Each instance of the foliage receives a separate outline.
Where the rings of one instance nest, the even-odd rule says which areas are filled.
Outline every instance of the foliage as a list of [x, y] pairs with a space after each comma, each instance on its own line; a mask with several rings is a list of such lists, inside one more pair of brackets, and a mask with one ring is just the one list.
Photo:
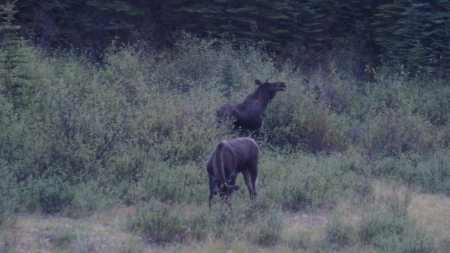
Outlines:
[[361, 243], [371, 245], [383, 251], [396, 252], [434, 252], [437, 250], [432, 245], [430, 237], [419, 227], [416, 224], [414, 220], [410, 218], [407, 211], [412, 197], [407, 193], [395, 188], [393, 194], [380, 199], [379, 203], [373, 203], [374, 210], [368, 213], [368, 216], [361, 219], [357, 227]]
[[257, 226], [254, 231], [250, 236], [255, 244], [265, 247], [275, 246], [281, 239], [281, 234], [284, 227], [280, 211], [273, 210], [260, 219], [258, 221]]
[[17, 37], [17, 33], [20, 28], [21, 27], [13, 24], [14, 16], [17, 12], [15, 9], [15, 4], [17, 0], [12, 2], [9, 0], [0, 6], [0, 15], [2, 20], [2, 24], [0, 27], [0, 33], [3, 38], [0, 44], [0, 68], [2, 69], [1, 74], [3, 83], [0, 87], [0, 92], [2, 93], [15, 102], [16, 106], [24, 102], [20, 95], [26, 95], [26, 87], [24, 84], [22, 78], [26, 76], [18, 71], [17, 71], [25, 61], [25, 54], [22, 49], [23, 41]]
[[[350, 159], [337, 154], [326, 158], [317, 158], [307, 155], [278, 155], [274, 156], [269, 153], [264, 153], [265, 158], [261, 161], [260, 167], [265, 169], [259, 174], [259, 183], [262, 194], [267, 195], [263, 201], [270, 203], [276, 203], [288, 211], [313, 210], [317, 208], [332, 207], [337, 204], [335, 196], [345, 196], [349, 194], [353, 196], [369, 191], [364, 184], [367, 175], [366, 171], [361, 174], [358, 170], [366, 170], [366, 165], [360, 163], [356, 163]], [[361, 165], [360, 169], [356, 168]]]
[[[125, 46], [113, 45], [103, 54], [103, 64], [92, 63], [89, 58], [72, 51], [57, 50], [51, 55], [32, 47], [26, 47], [28, 60], [23, 66], [30, 71], [33, 89], [26, 107], [16, 109], [7, 97], [0, 94], [0, 174], [2, 191], [0, 198], [12, 204], [2, 214], [43, 211], [73, 218], [81, 218], [118, 206], [130, 211], [126, 227], [149, 242], [164, 244], [193, 243], [208, 239], [220, 241], [227, 247], [240, 240], [247, 240], [255, 247], [278, 247], [284, 243], [292, 249], [317, 251], [354, 249], [352, 243], [357, 247], [396, 251], [412, 249], [434, 250], [427, 238], [408, 216], [408, 196], [393, 196], [380, 200], [375, 196], [372, 184], [375, 180], [390, 180], [427, 192], [448, 194], [449, 186], [448, 159], [448, 107], [446, 103], [448, 88], [442, 81], [411, 76], [401, 68], [396, 74], [384, 68], [372, 70], [373, 80], [364, 82], [345, 74], [335, 62], [317, 69], [317, 73], [308, 79], [290, 63], [276, 67], [276, 61], [261, 47], [250, 45], [234, 48], [232, 43], [219, 43], [215, 40], [205, 40], [186, 34], [171, 51], [147, 52], [142, 44]], [[287, 86], [285, 91], [279, 93], [268, 106], [261, 135], [255, 138], [261, 149], [258, 180], [258, 198], [250, 202], [247, 190], [238, 191], [233, 196], [231, 208], [219, 201], [214, 202], [211, 210], [207, 208], [208, 191], [206, 162], [214, 146], [221, 140], [238, 137], [232, 129], [217, 127], [215, 111], [222, 103], [241, 101], [254, 90], [254, 79], [284, 81]], [[351, 199], [352, 204], [363, 206], [373, 202], [381, 207], [369, 206], [363, 219], [355, 224], [339, 217], [325, 226], [319, 240], [311, 240], [300, 233], [296, 238], [285, 238], [284, 215], [321, 210], [332, 210], [344, 199]], [[243, 187], [244, 179], [239, 173], [236, 184]], [[70, 243], [62, 237], [61, 247]]]
[[326, 237], [326, 242], [331, 245], [335, 245], [339, 248], [351, 245], [354, 241], [355, 239], [355, 235], [354, 228], [350, 225], [345, 222], [342, 217], [335, 217], [333, 220], [328, 223], [327, 224], [325, 229]]
[[439, 192], [449, 195], [449, 182], [450, 178], [449, 167], [449, 162], [446, 153], [442, 151], [439, 151], [434, 154], [430, 154], [429, 156], [422, 157], [415, 154], [404, 154], [398, 158], [392, 157], [388, 157], [381, 159], [375, 163], [375, 166], [372, 172], [373, 174], [401, 180], [409, 185], [420, 187], [426, 192], [430, 192], [434, 193]]
[[16, 204], [17, 199], [14, 195], [17, 190], [17, 185], [15, 185], [15, 181], [13, 176], [11, 172], [11, 167], [2, 160], [0, 160], [0, 226], [11, 217], [9, 216], [14, 213], [17, 203]]
[[402, 64], [407, 64], [408, 69], [413, 73], [426, 72], [432, 71], [432, 67], [441, 64], [448, 65], [448, 49], [442, 44], [448, 36], [448, 26], [449, 22], [448, 9], [450, 6], [448, 1], [439, 1], [431, 3], [423, 3], [419, 1], [395, 1], [381, 6], [380, 5], [379, 21], [375, 24], [379, 27], [376, 29], [384, 35], [378, 37], [377, 39], [385, 51], [387, 57], [396, 62]]
[[184, 240], [184, 235], [186, 228], [184, 224], [183, 216], [178, 212], [162, 202], [155, 201], [151, 201], [146, 204], [137, 205], [136, 214], [129, 218], [129, 222], [128, 226], [132, 229], [143, 235], [148, 241], [158, 243], [181, 242]]
[[74, 195], [73, 191], [67, 183], [63, 182], [60, 178], [56, 177], [50, 177], [50, 178], [40, 181], [39, 184], [38, 192], [40, 204], [42, 208], [44, 213], [51, 214], [62, 211], [66, 206], [70, 204], [73, 199]]
[[386, 63], [390, 65], [404, 64], [414, 74], [435, 74], [445, 77], [449, 66], [448, 36], [449, 32], [449, 2], [444, 0], [427, 3], [415, 0], [377, 1], [371, 0], [338, 2], [329, 0], [285, 1], [256, 1], [217, 0], [211, 1], [163, 0], [145, 1], [127, 0], [107, 2], [95, 0], [74, 1], [70, 0], [36, 3], [31, 0], [23, 0], [17, 3], [19, 12], [17, 22], [22, 27], [21, 34], [33, 43], [50, 51], [55, 47], [74, 48], [82, 52], [88, 52], [93, 60], [101, 59], [103, 50], [114, 40], [127, 44], [145, 40], [147, 49], [151, 50], [171, 47], [182, 40], [177, 34], [181, 31], [186, 31], [204, 38], [210, 37], [218, 39], [222, 42], [231, 42], [237, 46], [249, 43], [262, 43], [272, 52], [277, 53], [281, 62], [290, 59], [299, 67], [321, 66], [325, 61], [322, 56], [344, 49], [346, 53], [356, 52], [360, 59], [357, 68], [364, 69], [368, 63], [378, 65]]

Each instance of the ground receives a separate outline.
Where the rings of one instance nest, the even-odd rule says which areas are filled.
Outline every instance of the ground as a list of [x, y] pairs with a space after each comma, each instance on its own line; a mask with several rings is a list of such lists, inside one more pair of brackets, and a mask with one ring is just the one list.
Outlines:
[[[132, 213], [133, 207], [125, 207], [121, 206], [112, 210], [95, 213], [89, 217], [76, 219], [64, 217], [60, 215], [48, 216], [37, 214], [20, 214], [13, 220], [8, 221], [3, 225], [0, 236], [0, 249], [10, 250], [14, 252], [41, 252], [178, 252], [269, 252], [277, 251], [285, 252], [290, 250], [287, 243], [280, 243], [274, 248], [266, 248], [254, 245], [242, 238], [236, 237], [231, 244], [227, 245], [222, 241], [210, 237], [201, 242], [187, 244], [177, 244], [164, 247], [148, 243], [137, 235], [128, 230], [124, 222], [127, 216]], [[411, 202], [408, 211], [410, 216], [416, 220], [418, 225], [424, 229], [426, 233], [433, 236], [435, 244], [450, 243], [450, 197], [440, 194], [425, 194], [413, 191]], [[361, 204], [356, 204], [351, 200], [342, 200], [334, 210], [317, 210], [313, 212], [305, 212], [287, 213], [284, 219], [285, 224], [282, 236], [286, 241], [300, 234], [307, 234], [310, 239], [320, 239], [324, 232], [327, 222], [338, 214], [343, 215], [348, 222], [355, 222], [363, 216], [364, 209]], [[382, 195], [390, 191], [383, 183], [377, 183], [374, 188], [375, 195]]]

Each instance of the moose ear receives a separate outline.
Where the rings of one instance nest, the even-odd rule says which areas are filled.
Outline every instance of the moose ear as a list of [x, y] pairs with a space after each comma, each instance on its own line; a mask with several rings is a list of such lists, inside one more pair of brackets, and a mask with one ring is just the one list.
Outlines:
[[255, 81], [256, 86], [257, 85], [261, 85], [261, 81], [257, 79]]

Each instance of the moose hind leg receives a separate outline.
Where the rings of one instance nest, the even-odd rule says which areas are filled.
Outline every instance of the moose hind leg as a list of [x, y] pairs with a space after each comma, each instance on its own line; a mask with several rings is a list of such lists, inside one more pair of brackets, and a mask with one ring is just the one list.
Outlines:
[[250, 171], [248, 170], [244, 170], [243, 173], [244, 179], [249, 191], [250, 197], [251, 198], [257, 197], [256, 196], [256, 191], [255, 184], [253, 182]]
[[253, 197], [256, 197], [257, 195], [257, 181], [258, 169], [256, 168], [250, 170], [250, 174], [253, 190]]

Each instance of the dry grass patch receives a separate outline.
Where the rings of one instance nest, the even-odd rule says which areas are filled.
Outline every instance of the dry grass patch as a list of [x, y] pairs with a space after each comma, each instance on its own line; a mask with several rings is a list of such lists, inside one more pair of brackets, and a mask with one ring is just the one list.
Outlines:
[[409, 189], [405, 187], [397, 187], [393, 188], [389, 183], [378, 182], [374, 184], [375, 193], [377, 198], [384, 195], [393, 194], [394, 189], [400, 192], [405, 192], [407, 191], [411, 193], [411, 200], [408, 209], [408, 214], [417, 221], [418, 225], [424, 229], [427, 233], [432, 234], [435, 239], [435, 242], [442, 240], [446, 240], [450, 242], [450, 197], [440, 194], [423, 194], [415, 192], [413, 189]]
[[[373, 183], [373, 194], [363, 201], [359, 201], [349, 198], [342, 198], [337, 206], [332, 210], [318, 210], [312, 213], [300, 213], [292, 214], [285, 218], [286, 226], [285, 225], [284, 237], [287, 241], [292, 240], [301, 235], [303, 241], [310, 243], [309, 246], [314, 246], [314, 242], [323, 242], [326, 235], [326, 226], [335, 219], [338, 219], [352, 227], [357, 228], [360, 221], [365, 218], [372, 212], [378, 208], [398, 208], [394, 212], [401, 212], [404, 204], [407, 206], [407, 215], [413, 220], [417, 222], [417, 226], [425, 232], [427, 237], [433, 238], [433, 245], [438, 252], [444, 252], [450, 245], [450, 198], [446, 196], [438, 194], [422, 194], [416, 193], [413, 189], [402, 186], [396, 186], [391, 183], [378, 181]], [[355, 245], [353, 248], [345, 248], [341, 250], [358, 250], [358, 252], [373, 252], [374, 248]], [[398, 206], [385, 206], [386, 199], [397, 197]]]
[[145, 248], [139, 237], [122, 229], [121, 219], [123, 210], [118, 209], [110, 213], [100, 213], [84, 219], [74, 219], [63, 217], [54, 216], [26, 215], [18, 217], [14, 223], [5, 225], [2, 229], [0, 251], [29, 252], [32, 248], [34, 252], [119, 252], [132, 251]]
[[413, 197], [409, 210], [410, 215], [417, 220], [419, 226], [423, 228], [428, 234], [432, 234], [434, 239], [435, 245], [449, 244], [446, 246], [450, 246], [450, 198], [446, 196], [439, 194], [436, 195], [432, 194], [421, 194], [415, 193]]
[[319, 211], [306, 213], [304, 212], [288, 215], [285, 221], [286, 223], [284, 232], [286, 237], [289, 237], [297, 233], [307, 233], [311, 238], [316, 240], [320, 238], [320, 235], [323, 229], [326, 225], [328, 221], [327, 213], [321, 210], [317, 210]]

